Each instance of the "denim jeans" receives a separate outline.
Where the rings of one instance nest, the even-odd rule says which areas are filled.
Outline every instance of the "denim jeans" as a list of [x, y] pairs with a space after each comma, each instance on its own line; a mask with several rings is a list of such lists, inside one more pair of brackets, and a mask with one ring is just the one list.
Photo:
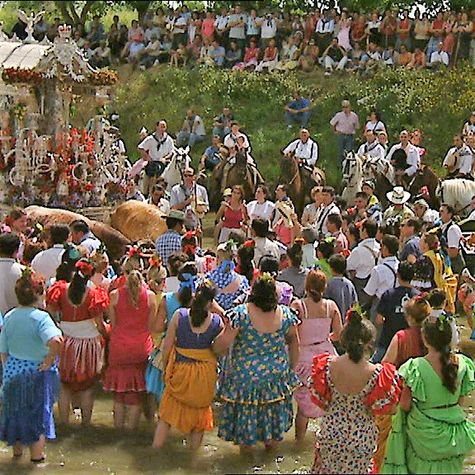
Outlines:
[[296, 123], [302, 128], [306, 127], [310, 118], [311, 112], [309, 111], [307, 112], [302, 112], [294, 114], [287, 112], [285, 112], [285, 117], [287, 125], [291, 125], [294, 123]]
[[206, 136], [182, 131], [180, 131], [177, 135], [177, 146], [180, 147], [184, 147], [187, 145], [192, 149], [196, 143], [203, 142], [206, 138]]
[[338, 134], [337, 136], [338, 152], [338, 157], [340, 164], [342, 163], [345, 156], [345, 152], [351, 151], [353, 149], [354, 143], [354, 135], [350, 134]]

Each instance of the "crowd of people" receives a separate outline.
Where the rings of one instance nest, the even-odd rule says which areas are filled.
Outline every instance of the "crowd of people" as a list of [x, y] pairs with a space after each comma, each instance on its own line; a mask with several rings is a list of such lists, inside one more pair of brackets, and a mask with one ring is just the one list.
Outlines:
[[[146, 68], [158, 63], [167, 63], [173, 66], [203, 65], [261, 72], [277, 70], [284, 71], [298, 69], [308, 72], [320, 66], [329, 74], [336, 70], [347, 70], [367, 75], [382, 67], [396, 67], [419, 69], [427, 67], [435, 69], [444, 68], [464, 60], [475, 61], [475, 26], [474, 11], [443, 11], [431, 16], [417, 8], [412, 11], [395, 8], [383, 11], [353, 12], [331, 8], [313, 11], [303, 15], [286, 12], [246, 10], [244, 6], [237, 5], [231, 9], [223, 8], [219, 11], [190, 11], [186, 5], [173, 10], [161, 7], [144, 15], [141, 21], [133, 20], [129, 27], [121, 22], [117, 14], [107, 32], [98, 14], [87, 27], [80, 25], [75, 29], [74, 38], [94, 66], [103, 67], [128, 61]], [[56, 17], [51, 25], [42, 20], [35, 25], [35, 37], [39, 40], [46, 36], [53, 41], [61, 20]], [[11, 32], [21, 39], [26, 37], [25, 24], [19, 20]]]
[[[0, 340], [3, 368], [1, 439], [12, 445], [15, 458], [28, 446], [32, 463], [44, 462], [46, 439], [55, 438], [53, 407], [57, 399], [61, 424], [68, 424], [73, 409], [80, 409], [83, 425], [94, 424], [94, 398], [99, 385], [113, 396], [113, 424], [118, 429], [137, 429], [142, 413], [151, 423], [159, 416], [152, 447], [163, 449], [172, 428], [186, 434], [191, 449], [200, 447], [205, 432], [213, 429], [213, 401], [222, 403], [217, 435], [247, 452], [260, 442], [272, 451], [294, 424], [297, 445], [305, 441], [309, 418], [319, 422], [313, 473], [396, 473], [403, 465], [411, 473], [439, 472], [460, 473], [464, 459], [475, 444], [475, 428], [463, 412], [462, 399], [474, 389], [474, 363], [466, 354], [470, 348], [455, 319], [458, 286], [460, 301], [475, 284], [464, 259], [464, 240], [453, 207], [443, 202], [436, 211], [422, 197], [410, 204], [410, 194], [400, 185], [387, 193], [388, 207], [384, 207], [374, 182], [364, 181], [353, 202], [344, 203], [331, 186], [314, 186], [311, 202], [299, 216], [283, 183], [276, 187], [273, 201], [266, 185], [258, 185], [254, 199], [246, 204], [240, 184], [225, 190], [214, 229], [215, 246], [204, 247], [201, 218], [194, 197], [206, 204], [207, 189], [196, 183], [197, 173], [190, 167], [183, 171], [183, 181], [167, 192], [162, 176], [150, 187], [149, 203], [166, 211], [166, 232], [155, 241], [135, 242], [120, 259], [110, 260], [105, 246], [82, 220], [42, 228], [21, 209], [13, 209], [2, 224], [0, 239], [0, 311], [3, 316]], [[139, 147], [146, 159], [167, 146], [166, 121], [159, 121], [155, 138], [145, 137]], [[307, 144], [309, 132], [302, 128], [299, 138], [287, 146], [294, 154], [299, 150], [317, 159], [319, 146]], [[357, 124], [346, 100], [342, 111], [331, 120], [333, 126]], [[223, 142], [249, 144], [249, 138], [232, 127]], [[387, 127], [375, 116], [365, 125], [367, 136]], [[400, 144], [391, 148], [407, 150], [406, 160], [417, 147], [402, 133]], [[464, 307], [468, 325], [473, 328], [473, 307]], [[463, 126], [467, 138], [472, 136], [471, 121]], [[145, 198], [137, 189], [131, 199]]]
[[[2, 367], [0, 438], [13, 448], [13, 457], [20, 458], [28, 446], [32, 463], [44, 462], [46, 440], [55, 438], [54, 407], [57, 401], [60, 424], [69, 424], [73, 409], [80, 410], [82, 425], [94, 425], [94, 399], [99, 388], [113, 395], [113, 425], [118, 430], [136, 430], [142, 416], [156, 425], [152, 446], [163, 451], [172, 428], [186, 435], [190, 449], [198, 449], [217, 419], [218, 436], [248, 454], [258, 443], [272, 451], [293, 426], [299, 447], [307, 438], [309, 418], [318, 420], [313, 473], [461, 473], [464, 460], [475, 445], [475, 425], [464, 412], [463, 399], [475, 389], [475, 366], [470, 355], [475, 335], [473, 320], [475, 305], [464, 305], [475, 290], [475, 280], [456, 208], [445, 202], [435, 209], [424, 194], [412, 197], [406, 186], [420, 168], [424, 154], [421, 131], [401, 131], [398, 144], [388, 145], [387, 125], [374, 110], [363, 124], [346, 99], [328, 125], [334, 128], [340, 161], [354, 148], [361, 128], [365, 137], [356, 154], [393, 163], [399, 181], [384, 196], [373, 180], [364, 180], [352, 200], [345, 200], [328, 184], [311, 188], [311, 203], [299, 210], [289, 194], [290, 182], [277, 185], [272, 193], [264, 183], [256, 186], [254, 199], [246, 202], [243, 185], [224, 188], [213, 231], [214, 244], [206, 245], [202, 218], [209, 210], [208, 189], [199, 183], [197, 170], [187, 165], [179, 183], [169, 189], [163, 173], [175, 143], [162, 119], [150, 135], [144, 130], [138, 147], [145, 170], [144, 190], [132, 179], [128, 186], [128, 199], [146, 201], [163, 213], [167, 230], [154, 242], [146, 239], [131, 244], [123, 256], [113, 256], [84, 220], [42, 226], [17, 207], [7, 215], [0, 229], [0, 348]], [[367, 16], [329, 10], [302, 17], [223, 10], [218, 18], [208, 11], [204, 17], [185, 8], [165, 13], [162, 9], [144, 18], [145, 30], [136, 22], [127, 32], [116, 17], [108, 35], [96, 16], [88, 33], [76, 31], [76, 40], [89, 41], [89, 48], [110, 48], [107, 58], [134, 57], [145, 66], [153, 64], [148, 45], [170, 41], [168, 61], [175, 65], [192, 62], [189, 47], [206, 38], [222, 53], [222, 65], [229, 64], [227, 45], [239, 61], [248, 41], [257, 49], [264, 47], [264, 56], [255, 55], [255, 70], [272, 69], [285, 61], [277, 52], [287, 44], [303, 55], [287, 57], [299, 65], [306, 48], [315, 48], [328, 74], [334, 67], [351, 68], [345, 59], [364, 43], [364, 51], [397, 50], [400, 56], [414, 47], [425, 54], [450, 53], [451, 59], [468, 58], [473, 25], [464, 14], [442, 13], [433, 21], [392, 11]], [[213, 122], [212, 142], [200, 159], [200, 170], [210, 170], [243, 154], [249, 167], [255, 167], [250, 140], [227, 107]], [[287, 126], [299, 125], [299, 136], [282, 149], [283, 155], [295, 157], [300, 167], [311, 172], [318, 162], [319, 146], [306, 128], [312, 111], [310, 102], [296, 91], [284, 110]], [[475, 161], [475, 116], [472, 112], [443, 161], [449, 177], [473, 180]], [[202, 118], [190, 108], [176, 137], [176, 145], [193, 147], [207, 138]], [[36, 34], [51, 35], [54, 29], [37, 23]], [[374, 59], [361, 57], [356, 68], [368, 69]], [[475, 221], [475, 195], [472, 199], [469, 221]], [[218, 419], [213, 415], [214, 402], [222, 404]], [[470, 326], [471, 336], [464, 335], [460, 326]], [[324, 53], [340, 51], [341, 59]]]

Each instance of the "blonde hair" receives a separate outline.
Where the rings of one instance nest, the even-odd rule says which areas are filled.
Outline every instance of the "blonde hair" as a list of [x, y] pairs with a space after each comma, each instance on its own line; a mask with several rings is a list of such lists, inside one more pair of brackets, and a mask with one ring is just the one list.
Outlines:
[[131, 300], [134, 307], [138, 307], [141, 287], [142, 289], [143, 279], [141, 273], [137, 270], [131, 270], [127, 275], [126, 287]]

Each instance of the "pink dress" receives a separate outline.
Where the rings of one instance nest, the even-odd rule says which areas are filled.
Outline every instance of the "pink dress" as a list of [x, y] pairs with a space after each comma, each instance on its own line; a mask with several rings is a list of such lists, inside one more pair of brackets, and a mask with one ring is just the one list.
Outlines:
[[104, 390], [119, 393], [136, 392], [142, 392], [146, 391], [145, 382], [145, 372], [149, 356], [153, 349], [153, 340], [148, 325], [149, 308], [147, 290], [144, 285], [141, 290], [137, 307], [132, 305], [126, 286], [118, 288], [119, 296], [117, 305], [115, 309], [116, 317], [116, 323], [110, 336], [108, 364], [104, 379]]
[[339, 32], [337, 36], [338, 41], [338, 45], [342, 47], [347, 51], [351, 50], [350, 35], [350, 26], [351, 26], [349, 21], [341, 21], [340, 24], [340, 28]]
[[308, 387], [309, 381], [312, 371], [312, 363], [315, 356], [325, 353], [332, 355], [337, 355], [336, 351], [329, 338], [332, 323], [332, 319], [329, 315], [329, 300], [324, 300], [326, 317], [320, 317], [308, 318], [308, 312], [305, 302], [301, 300], [304, 313], [302, 317], [302, 322], [299, 327], [300, 347], [300, 354], [299, 361], [296, 366], [295, 370], [301, 381], [302, 385], [293, 393], [300, 411], [305, 417], [312, 418], [320, 417], [325, 413], [311, 399], [310, 391]]

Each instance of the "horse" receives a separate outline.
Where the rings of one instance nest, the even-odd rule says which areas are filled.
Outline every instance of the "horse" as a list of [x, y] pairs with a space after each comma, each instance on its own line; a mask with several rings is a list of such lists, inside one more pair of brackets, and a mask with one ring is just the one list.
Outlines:
[[351, 151], [346, 154], [342, 164], [342, 170], [343, 174], [342, 181], [344, 188], [342, 192], [342, 197], [345, 201], [347, 205], [353, 205], [355, 198], [357, 192], [361, 191], [363, 180], [363, 173], [362, 171], [363, 161], [360, 156]]
[[187, 146], [186, 148], [176, 147], [176, 144], [173, 150], [171, 159], [165, 168], [161, 176], [166, 180], [167, 184], [167, 190], [170, 191], [172, 187], [180, 183], [181, 184], [183, 171], [190, 166], [192, 160], [189, 154], [190, 148]]
[[475, 194], [475, 182], [473, 181], [459, 178], [445, 180], [440, 182], [436, 189], [436, 195], [440, 200], [440, 202], [453, 206], [457, 214], [465, 218], [470, 212], [471, 199]]
[[[215, 206], [221, 202], [222, 192], [227, 188], [231, 188], [235, 185], [241, 185], [244, 191], [244, 198], [247, 202], [253, 199], [257, 187], [261, 182], [260, 175], [247, 162], [247, 154], [242, 152], [238, 152], [235, 157], [235, 163], [229, 165], [229, 160], [224, 160], [216, 166], [208, 180], [209, 186], [211, 204]], [[229, 170], [224, 171], [227, 164]]]
[[394, 169], [390, 162], [386, 160], [367, 160], [362, 163], [363, 180], [373, 180], [375, 184], [375, 193], [379, 200], [384, 209], [389, 204], [386, 195], [388, 192], [392, 190], [395, 184], [395, 176]]
[[287, 187], [287, 193], [295, 207], [299, 215], [303, 212], [304, 206], [312, 201], [310, 194], [313, 186], [324, 186], [326, 177], [324, 171], [316, 167], [313, 172], [301, 166], [297, 158], [292, 154], [282, 156], [280, 175], [278, 181], [279, 184], [285, 184]]
[[408, 184], [408, 190], [413, 198], [420, 196], [428, 196], [427, 200], [430, 207], [434, 209], [438, 209], [440, 202], [436, 192], [440, 179], [430, 166], [422, 165]]

